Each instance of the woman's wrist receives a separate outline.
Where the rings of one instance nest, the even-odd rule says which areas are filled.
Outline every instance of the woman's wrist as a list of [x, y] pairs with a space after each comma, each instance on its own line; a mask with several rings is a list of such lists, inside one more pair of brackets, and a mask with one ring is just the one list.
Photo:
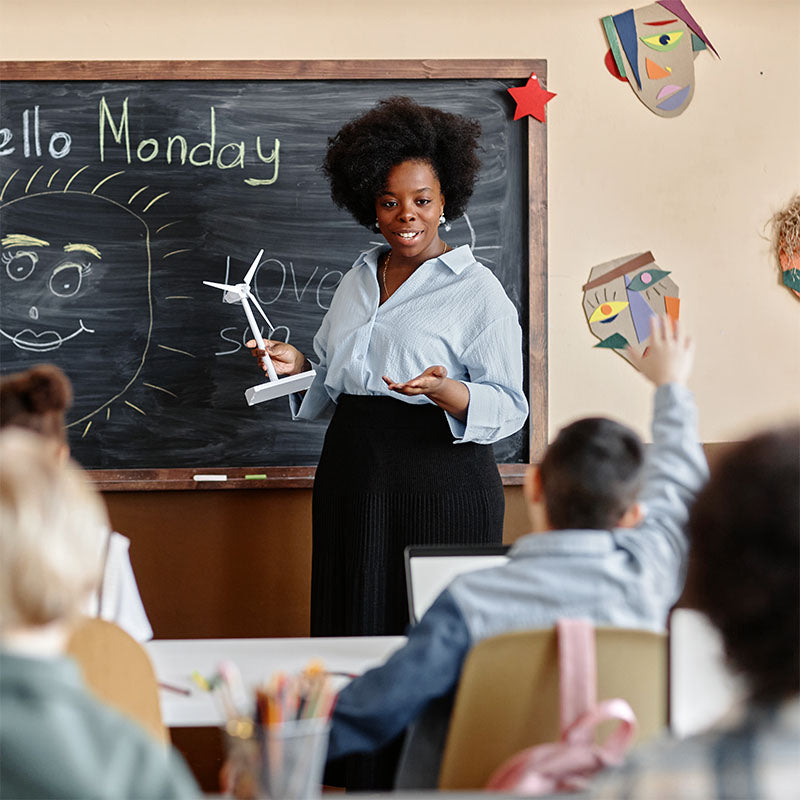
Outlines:
[[441, 408], [462, 421], [466, 420], [470, 397], [468, 389], [463, 382], [449, 378], [444, 378], [436, 389], [424, 394]]

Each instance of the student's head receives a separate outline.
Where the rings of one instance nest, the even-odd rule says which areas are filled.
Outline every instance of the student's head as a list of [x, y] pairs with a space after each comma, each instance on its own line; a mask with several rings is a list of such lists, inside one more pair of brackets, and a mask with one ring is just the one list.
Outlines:
[[706, 614], [721, 633], [730, 665], [745, 677], [754, 700], [762, 702], [779, 701], [800, 692], [800, 425], [764, 432], [732, 448], [715, 466], [705, 489], [700, 493], [690, 515], [689, 530], [692, 551], [688, 587], [690, 602]]
[[348, 123], [329, 141], [323, 168], [330, 181], [332, 198], [337, 205], [347, 210], [360, 224], [371, 228], [376, 220], [376, 205], [393, 168], [408, 162], [427, 164], [438, 183], [436, 196], [432, 198], [438, 209], [441, 204], [447, 219], [456, 219], [464, 213], [472, 193], [480, 163], [476, 151], [481, 130], [479, 122], [460, 115], [421, 105], [406, 97], [394, 97], [381, 101], [372, 109]]
[[608, 529], [620, 526], [629, 527], [639, 523], [641, 513], [637, 498], [641, 483], [644, 457], [643, 445], [638, 435], [626, 426], [605, 418], [587, 418], [575, 422], [562, 429], [547, 449], [539, 468], [530, 471], [526, 481], [526, 493], [535, 529]]
[[108, 523], [105, 509], [97, 493], [74, 465], [53, 458], [52, 449], [43, 437], [24, 430], [9, 428], [0, 432], [0, 635], [70, 621], [86, 601], [87, 595], [96, 587], [101, 571], [101, 559]]
[[44, 436], [66, 451], [65, 413], [72, 401], [72, 390], [68, 377], [57, 367], [50, 364], [40, 364], [26, 371], [12, 374], [0, 378], [0, 427], [4, 429], [8, 427], [17, 427], [29, 430]]

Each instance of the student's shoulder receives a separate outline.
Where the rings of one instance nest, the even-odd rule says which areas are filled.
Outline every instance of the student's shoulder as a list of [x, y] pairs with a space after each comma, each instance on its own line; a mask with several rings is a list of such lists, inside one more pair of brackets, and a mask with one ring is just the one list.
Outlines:
[[91, 697], [84, 705], [85, 720], [93, 733], [97, 753], [102, 763], [111, 762], [113, 757], [115, 774], [109, 779], [122, 791], [129, 791], [126, 796], [146, 798], [183, 798], [200, 797], [201, 793], [191, 773], [180, 755], [168, 744], [162, 744], [136, 722], [114, 709], [106, 706]]

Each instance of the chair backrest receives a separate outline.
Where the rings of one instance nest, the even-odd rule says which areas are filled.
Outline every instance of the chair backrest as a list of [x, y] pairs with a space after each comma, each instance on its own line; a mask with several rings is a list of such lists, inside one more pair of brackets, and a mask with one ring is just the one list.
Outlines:
[[67, 654], [78, 662], [87, 686], [103, 702], [132, 718], [159, 740], [166, 743], [170, 739], [162, 719], [157, 682], [154, 670], [145, 649], [127, 633], [115, 624], [98, 618], [85, 618], [76, 627], [67, 645]]
[[[555, 628], [507, 633], [481, 641], [471, 651], [465, 663], [457, 691], [439, 777], [439, 788], [445, 790], [476, 789], [484, 787], [493, 771], [509, 757], [531, 745], [558, 740], [560, 733], [558, 670], [558, 647]], [[598, 700], [620, 697], [629, 702], [638, 720], [637, 741], [644, 740], [661, 731], [667, 725], [667, 643], [665, 634], [625, 629], [596, 628]]]

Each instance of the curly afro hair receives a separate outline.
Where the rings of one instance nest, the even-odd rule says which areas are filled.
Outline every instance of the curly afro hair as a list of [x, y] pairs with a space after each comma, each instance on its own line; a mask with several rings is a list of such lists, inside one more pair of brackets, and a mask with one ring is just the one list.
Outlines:
[[800, 425], [768, 431], [736, 445], [716, 464], [708, 484], [698, 497], [690, 515], [688, 528], [692, 547], [687, 588], [690, 604], [704, 612], [721, 633], [729, 664], [745, 678], [754, 702], [773, 703], [798, 694], [800, 687], [800, 490]]
[[398, 164], [408, 160], [419, 160], [429, 162], [438, 177], [445, 198], [447, 219], [455, 219], [463, 215], [473, 190], [480, 163], [476, 152], [481, 131], [479, 121], [418, 104], [408, 97], [392, 97], [380, 101], [377, 106], [348, 123], [329, 141], [322, 169], [330, 181], [332, 199], [336, 205], [349, 211], [360, 224], [371, 228], [375, 220], [375, 199], [384, 189], [390, 170]]
[[5, 376], [0, 381], [0, 427], [12, 426], [24, 428], [61, 441], [65, 441], [64, 414], [71, 404], [73, 397], [70, 381], [60, 368], [51, 364], [39, 364], [26, 371]]

